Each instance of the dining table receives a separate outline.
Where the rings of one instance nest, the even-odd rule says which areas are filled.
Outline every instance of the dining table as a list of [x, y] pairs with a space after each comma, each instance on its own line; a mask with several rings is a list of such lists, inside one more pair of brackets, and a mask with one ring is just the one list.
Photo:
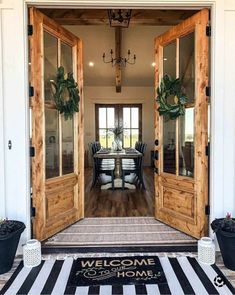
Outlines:
[[144, 155], [137, 150], [133, 148], [129, 148], [123, 149], [120, 151], [116, 151], [112, 149], [106, 148], [101, 148], [100, 150], [95, 153], [94, 157], [101, 159], [115, 159], [115, 176], [114, 187], [117, 188], [121, 188], [122, 183], [121, 176], [121, 160], [124, 159], [135, 159]]

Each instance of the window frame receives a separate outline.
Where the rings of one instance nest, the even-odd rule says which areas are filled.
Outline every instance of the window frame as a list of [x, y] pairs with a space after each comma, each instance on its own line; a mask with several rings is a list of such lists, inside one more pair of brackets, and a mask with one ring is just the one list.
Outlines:
[[[142, 104], [133, 104], [129, 103], [131, 104], [95, 104], [95, 137], [96, 141], [99, 141], [99, 129], [105, 129], [103, 128], [99, 128], [99, 108], [114, 108], [115, 118], [115, 125], [122, 126], [123, 126], [123, 108], [128, 107], [128, 108], [132, 108], [137, 107], [139, 110], [139, 123], [138, 121], [139, 128], [123, 128], [126, 129], [138, 129], [139, 131], [139, 141], [142, 141]], [[106, 147], [107, 145], [107, 137], [106, 139]]]

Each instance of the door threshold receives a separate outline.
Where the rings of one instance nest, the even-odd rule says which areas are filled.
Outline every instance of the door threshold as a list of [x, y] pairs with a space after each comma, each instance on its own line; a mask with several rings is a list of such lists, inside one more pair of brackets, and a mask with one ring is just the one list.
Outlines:
[[192, 243], [188, 244], [178, 244], [156, 245], [149, 245], [127, 246], [120, 245], [120, 246], [115, 245], [99, 246], [81, 246], [53, 245], [54, 246], [48, 245], [42, 245], [42, 254], [65, 253], [122, 253], [145, 253], [168, 252], [197, 252], [197, 243]]

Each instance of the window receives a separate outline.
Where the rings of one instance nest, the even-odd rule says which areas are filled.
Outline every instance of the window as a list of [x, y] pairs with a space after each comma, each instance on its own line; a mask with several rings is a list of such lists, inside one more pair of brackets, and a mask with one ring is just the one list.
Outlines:
[[114, 137], [110, 129], [119, 126], [123, 126], [123, 131], [122, 140], [124, 148], [134, 147], [136, 141], [142, 141], [142, 104], [129, 104], [131, 105], [125, 104], [109, 104], [111, 105], [95, 104], [96, 112], [96, 140], [100, 142], [102, 147], [111, 148]]

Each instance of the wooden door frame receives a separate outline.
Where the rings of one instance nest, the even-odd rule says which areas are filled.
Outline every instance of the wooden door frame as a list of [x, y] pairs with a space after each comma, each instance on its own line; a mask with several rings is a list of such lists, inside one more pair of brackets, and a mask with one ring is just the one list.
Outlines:
[[[27, 23], [27, 11], [29, 6], [42, 7], [49, 7], [55, 6], [77, 8], [103, 8], [107, 7], [107, 1], [99, 2], [99, 4], [95, 1], [87, 1], [86, 3], [78, 0], [76, 4], [70, 0], [65, 1], [41, 0], [34, 1], [32, 0], [23, 0], [24, 4], [24, 14], [23, 18], [26, 25]], [[176, 3], [175, 1], [167, 1], [167, 8], [171, 9], [178, 8], [183, 8], [187, 9], [198, 7], [208, 7], [211, 11], [211, 20], [212, 24], [221, 20], [223, 20], [221, 10], [224, 6], [214, 0], [201, 1], [193, 0], [187, 1], [180, 1]], [[215, 46], [215, 37], [219, 37], [218, 33], [212, 36], [212, 42], [210, 59], [211, 57], [211, 89], [212, 97], [214, 96], [219, 97], [222, 92], [220, 86], [217, 86], [215, 82], [220, 80], [222, 76], [221, 72], [217, 69], [220, 66], [214, 66], [220, 55], [222, 46]], [[133, 7], [141, 9], [158, 9], [165, 8], [166, 3], [162, 1], [161, 3], [156, 3], [152, 1], [146, 1], [146, 3], [135, 1], [136, 0], [130, 1], [131, 0], [116, 4], [115, 1], [109, 1], [109, 6], [116, 7]], [[210, 173], [211, 176], [210, 181], [210, 191], [212, 192], [210, 202], [213, 205], [215, 201], [215, 196], [218, 201], [218, 196], [221, 195], [221, 191], [220, 187], [216, 194], [215, 190], [217, 176], [213, 173]], [[213, 152], [215, 144], [214, 134], [215, 132], [215, 120], [213, 116], [212, 121], [212, 139], [211, 143], [212, 149], [211, 159], [213, 159], [215, 153]], [[30, 227], [30, 186], [28, 185], [26, 190], [27, 190], [28, 199], [27, 204], [27, 216], [28, 221], [27, 226]], [[212, 160], [209, 172], [213, 172], [214, 166], [218, 166], [222, 167], [218, 161], [214, 164]], [[25, 80], [26, 82], [25, 89], [27, 89], [28, 73], [28, 67], [25, 65]], [[26, 27], [24, 33], [25, 44], [27, 44], [28, 37]], [[211, 112], [218, 113], [219, 106], [218, 105], [214, 111], [214, 105], [212, 105]], [[25, 46], [25, 60], [27, 66], [27, 46]], [[28, 100], [28, 94], [25, 90], [25, 99]], [[29, 115], [27, 115], [28, 128], [29, 130]], [[215, 30], [219, 32], [222, 31], [222, 27]], [[28, 183], [30, 178], [29, 169], [28, 171]], [[217, 147], [216, 150], [220, 151], [221, 147]], [[215, 218], [212, 214], [211, 219]], [[30, 162], [27, 161], [27, 167]], [[216, 52], [215, 49], [219, 49]], [[26, 151], [28, 155], [30, 154]]]

